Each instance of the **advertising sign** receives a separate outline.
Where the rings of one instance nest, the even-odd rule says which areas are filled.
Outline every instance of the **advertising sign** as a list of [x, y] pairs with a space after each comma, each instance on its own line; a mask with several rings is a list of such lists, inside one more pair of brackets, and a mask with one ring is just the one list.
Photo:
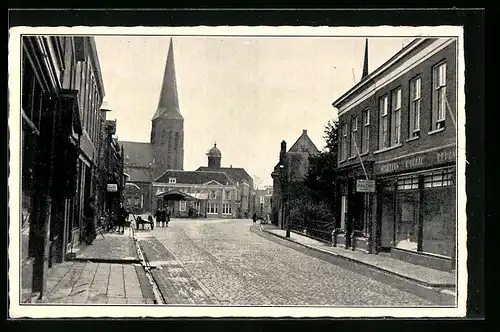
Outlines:
[[356, 191], [359, 192], [370, 193], [374, 193], [375, 191], [375, 180], [357, 180], [356, 185]]
[[107, 184], [107, 191], [110, 192], [117, 192], [118, 190], [118, 185], [116, 184]]

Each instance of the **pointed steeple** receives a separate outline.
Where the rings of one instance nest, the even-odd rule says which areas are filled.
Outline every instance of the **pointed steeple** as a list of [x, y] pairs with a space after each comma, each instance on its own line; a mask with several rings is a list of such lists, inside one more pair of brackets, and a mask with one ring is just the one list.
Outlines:
[[369, 75], [368, 68], [368, 39], [366, 39], [365, 44], [365, 51], [364, 58], [363, 69], [362, 76], [361, 80], [362, 79]]
[[175, 69], [174, 57], [173, 52], [173, 42], [171, 38], [170, 42], [162, 84], [158, 106], [158, 107], [153, 117], [153, 120], [157, 118], [162, 117], [170, 119], [183, 119], [179, 109], [178, 97], [176, 80]]

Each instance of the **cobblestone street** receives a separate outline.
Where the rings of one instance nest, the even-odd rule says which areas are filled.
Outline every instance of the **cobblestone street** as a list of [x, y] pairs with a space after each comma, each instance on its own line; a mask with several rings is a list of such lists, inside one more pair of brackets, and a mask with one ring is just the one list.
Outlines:
[[251, 221], [247, 220], [173, 220], [167, 228], [156, 228], [151, 232], [147, 231], [136, 233], [141, 248], [152, 266], [156, 267], [152, 273], [167, 304], [266, 305], [327, 305], [350, 306], [425, 306], [434, 304], [412, 294], [391, 287], [387, 285], [271, 241], [250, 231]]

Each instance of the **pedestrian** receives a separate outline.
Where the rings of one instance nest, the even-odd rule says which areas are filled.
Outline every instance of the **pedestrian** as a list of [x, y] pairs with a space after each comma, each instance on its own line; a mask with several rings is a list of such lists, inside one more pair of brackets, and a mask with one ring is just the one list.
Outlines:
[[124, 234], [124, 230], [126, 221], [127, 217], [128, 219], [129, 213], [124, 207], [123, 204], [120, 204], [120, 209], [118, 217], [118, 231], [119, 233]]
[[167, 221], [167, 211], [164, 209], [162, 209], [161, 214], [161, 218], [162, 226], [168, 227], [166, 226], [168, 226]]
[[96, 237], [95, 213], [94, 206], [94, 197], [90, 197], [88, 200], [84, 210], [84, 218], [85, 222], [84, 231], [84, 235], [83, 239], [85, 243], [89, 245], [92, 244]]
[[257, 218], [256, 213], [254, 213], [252, 217], [253, 223], [254, 224], [256, 224]]
[[161, 227], [161, 211], [158, 209], [157, 209], [154, 215], [155, 220], [157, 225], [157, 227]]

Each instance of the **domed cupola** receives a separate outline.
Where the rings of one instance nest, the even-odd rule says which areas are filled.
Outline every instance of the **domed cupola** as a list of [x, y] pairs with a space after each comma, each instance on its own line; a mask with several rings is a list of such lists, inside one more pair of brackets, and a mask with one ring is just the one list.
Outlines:
[[220, 168], [221, 162], [221, 152], [217, 147], [216, 142], [213, 147], [209, 150], [207, 154], [208, 158], [208, 167], [211, 168]]

